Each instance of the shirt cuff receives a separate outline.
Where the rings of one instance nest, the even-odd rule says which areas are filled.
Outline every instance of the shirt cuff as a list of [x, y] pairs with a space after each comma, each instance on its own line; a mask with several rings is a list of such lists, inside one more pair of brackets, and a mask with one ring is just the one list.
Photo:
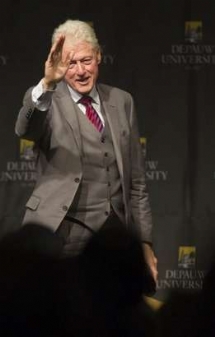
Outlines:
[[48, 110], [51, 104], [52, 98], [52, 96], [55, 90], [55, 88], [52, 90], [44, 90], [42, 82], [42, 80], [33, 88], [32, 93], [32, 100], [38, 110], [44, 111]]

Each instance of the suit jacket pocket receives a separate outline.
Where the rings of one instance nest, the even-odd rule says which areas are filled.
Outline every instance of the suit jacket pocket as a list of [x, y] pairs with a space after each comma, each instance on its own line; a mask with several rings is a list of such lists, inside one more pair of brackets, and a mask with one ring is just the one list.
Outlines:
[[34, 195], [32, 195], [28, 201], [26, 205], [26, 207], [32, 210], [36, 210], [38, 207], [40, 203], [40, 198]]

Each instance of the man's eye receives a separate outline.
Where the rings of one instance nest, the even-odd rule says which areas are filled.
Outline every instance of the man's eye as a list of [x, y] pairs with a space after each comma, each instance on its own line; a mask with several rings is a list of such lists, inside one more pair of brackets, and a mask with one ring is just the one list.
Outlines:
[[75, 66], [75, 62], [71, 61], [70, 60], [69, 67], [69, 68], [73, 68]]
[[91, 57], [90, 59], [87, 59], [83, 60], [83, 63], [87, 65], [91, 63], [92, 61]]

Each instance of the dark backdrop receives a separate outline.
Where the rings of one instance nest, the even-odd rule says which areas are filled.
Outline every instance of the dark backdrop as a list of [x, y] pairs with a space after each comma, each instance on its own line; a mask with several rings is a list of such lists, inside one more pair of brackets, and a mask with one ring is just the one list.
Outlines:
[[93, 23], [103, 50], [103, 57], [100, 76], [101, 81], [130, 91], [135, 98], [143, 148], [146, 158], [147, 177], [154, 222], [154, 246], [159, 262], [159, 278], [157, 298], [163, 300], [170, 289], [181, 288], [193, 290], [201, 288], [204, 275], [214, 255], [215, 215], [215, 112], [215, 94], [214, 90], [215, 66], [215, 3], [211, 1], [167, 0], [130, 1], [114, 0], [62, 0], [56, 1], [2, 0], [0, 6], [0, 151], [0, 236], [20, 226], [25, 203], [35, 183], [34, 159], [32, 155], [32, 144], [18, 139], [14, 133], [14, 126], [17, 114], [21, 106], [23, 94], [28, 87], [37, 83], [43, 75], [44, 63], [49, 49], [53, 29], [68, 18], [85, 20]]

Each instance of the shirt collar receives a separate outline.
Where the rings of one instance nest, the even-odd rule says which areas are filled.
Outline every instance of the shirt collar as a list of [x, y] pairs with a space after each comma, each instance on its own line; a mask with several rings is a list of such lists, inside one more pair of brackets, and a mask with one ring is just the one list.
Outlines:
[[[80, 94], [68, 85], [67, 85], [72, 98], [73, 99], [75, 103], [79, 103], [78, 102], [82, 96], [81, 94]], [[92, 98], [94, 103], [99, 104], [100, 100], [99, 99], [99, 95], [97, 90], [95, 86], [94, 86], [90, 93], [87, 95], [90, 96]]]

